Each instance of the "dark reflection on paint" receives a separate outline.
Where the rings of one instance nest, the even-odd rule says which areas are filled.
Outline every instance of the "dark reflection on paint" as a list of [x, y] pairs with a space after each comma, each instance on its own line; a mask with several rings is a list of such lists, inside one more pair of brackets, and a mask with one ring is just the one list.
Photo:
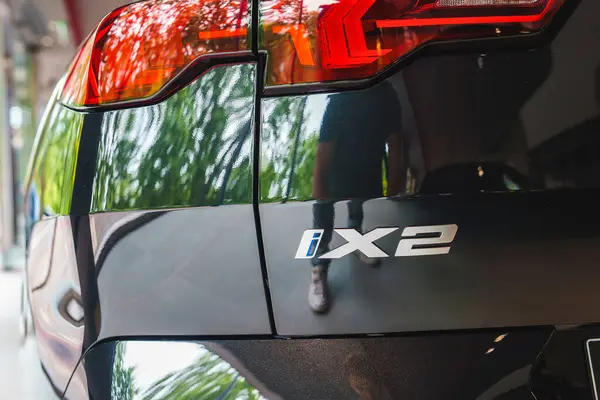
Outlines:
[[[165, 211], [96, 213], [89, 216], [94, 265], [93, 284], [97, 285], [97, 303], [102, 312], [100, 321], [92, 319], [89, 323], [95, 323], [99, 339], [159, 334], [168, 336], [183, 335], [266, 334], [271, 332], [260, 265], [252, 205], [232, 205], [227, 207], [197, 207]], [[84, 304], [91, 317], [97, 304]]]
[[[528, 52], [449, 55], [420, 59], [380, 84], [359, 91], [264, 99], [261, 143], [260, 190], [262, 232], [277, 333], [293, 335], [337, 334], [482, 327], [572, 320], [573, 315], [546, 314], [548, 303], [560, 302], [549, 285], [537, 286], [540, 274], [556, 284], [568, 283], [582, 296], [595, 290], [564, 269], [556, 242], [544, 243], [551, 234], [593, 256], [595, 247], [584, 241], [574, 244], [569, 240], [578, 235], [581, 215], [589, 224], [595, 217], [591, 204], [565, 192], [542, 189], [600, 187], [597, 123], [600, 100], [600, 68], [595, 60], [583, 79], [599, 98], [586, 98], [587, 115], [552, 94], [563, 78], [555, 67], [552, 47], [544, 47]], [[430, 245], [411, 242], [405, 227], [460, 226], [447, 254], [423, 257], [398, 251], [401, 243], [423, 249]], [[537, 310], [525, 314], [519, 302], [511, 302], [519, 296], [532, 297], [532, 289], [543, 302]], [[590, 257], [580, 257], [576, 267], [593, 273]], [[440, 231], [431, 230], [431, 248], [442, 244]], [[516, 233], [530, 232], [526, 241], [516, 239]], [[548, 207], [533, 206], [535, 200], [542, 204], [546, 195]], [[505, 298], [504, 293], [510, 287], [515, 297]], [[596, 317], [590, 314], [578, 320], [587, 322]], [[548, 124], [546, 118], [560, 120], [560, 124]], [[507, 235], [499, 227], [510, 227], [513, 232]], [[309, 312], [327, 313], [327, 319]], [[282, 225], [292, 234], [282, 235]], [[515, 260], [516, 248], [523, 256]], [[375, 271], [365, 265], [383, 267]]]
[[[600, 337], [600, 328], [596, 326], [582, 326], [571, 329], [556, 331], [549, 340], [533, 367], [531, 372], [530, 385], [532, 394], [539, 400], [555, 400], [562, 399], [585, 400], [598, 398], [598, 364], [599, 360], [598, 353], [598, 342], [596, 338]], [[579, 351], [571, 351], [571, 349], [582, 349]]]
[[[499, 54], [485, 56], [469, 55], [422, 60], [417, 67], [411, 67], [376, 86], [365, 90], [328, 95], [316, 95], [268, 99], [263, 102], [264, 114], [261, 149], [261, 202], [271, 202], [316, 199], [373, 198], [372, 193], [364, 193], [365, 160], [374, 150], [374, 144], [390, 133], [383, 129], [396, 123], [396, 136], [393, 142], [388, 141], [380, 178], [383, 195], [415, 194], [466, 193], [485, 191], [518, 191], [569, 186], [597, 187], [599, 181], [595, 171], [596, 141], [593, 137], [596, 117], [566, 132], [539, 132], [538, 126], [533, 126], [529, 104], [537, 101], [536, 92], [548, 77], [552, 68], [552, 55], [549, 48], [542, 48], [534, 52], [510, 56]], [[332, 143], [330, 171], [325, 172], [335, 176], [330, 182], [356, 188], [338, 193], [319, 193], [319, 179], [323, 148]], [[393, 88], [397, 96], [384, 96], [380, 94], [386, 86]], [[600, 71], [594, 84], [599, 87]]]
[[508, 333], [504, 331], [413, 337], [395, 337], [338, 339], [244, 340], [190, 341], [133, 341], [105, 342], [94, 347], [87, 353], [72, 379], [66, 395], [67, 399], [145, 400], [170, 400], [203, 399], [207, 400], [242, 399], [254, 400], [359, 399], [364, 400], [421, 399], [428, 400], [499, 399], [522, 400], [528, 398], [528, 372], [552, 330], [536, 329]]
[[[300, 96], [265, 100], [263, 104], [265, 115], [263, 124], [261, 148], [261, 202], [280, 202], [316, 199], [324, 200], [363, 199], [400, 195], [479, 192], [484, 191], [515, 191], [535, 188], [532, 180], [506, 162], [499, 162], [476, 156], [476, 152], [465, 151], [448, 164], [436, 157], [427, 158], [433, 169], [428, 169], [424, 157], [423, 140], [431, 140], [425, 134], [423, 139], [415, 135], [414, 116], [405, 110], [407, 106], [393, 96], [382, 96], [380, 92], [390, 92], [391, 86], [388, 82], [364, 91], [329, 95]], [[445, 148], [432, 144], [427, 151], [441, 156]], [[467, 144], [459, 136], [454, 147], [463, 148]], [[399, 98], [406, 98], [405, 91], [395, 89]]]
[[600, 187], [600, 141], [599, 137], [600, 129], [600, 64], [595, 69], [592, 87], [596, 111], [594, 115], [552, 136], [532, 151], [532, 159], [539, 172], [539, 178], [547, 187], [551, 188], [564, 186], [569, 187]]
[[253, 91], [255, 66], [248, 64], [216, 68], [210, 71], [201, 78], [163, 103], [153, 106], [105, 113], [102, 124], [102, 133], [93, 193], [92, 212], [114, 210], [249, 203], [251, 196], [251, 125], [253, 106]]
[[[27, 268], [31, 307], [40, 361], [56, 390], [63, 391], [82, 354], [99, 341], [117, 337], [164, 336], [266, 335], [271, 333], [259, 258], [252, 205], [232, 205], [228, 207], [200, 207], [163, 211], [107, 212], [81, 216], [63, 216], [40, 221], [33, 229]], [[91, 353], [87, 359], [86, 373], [95, 377], [97, 399], [109, 398], [102, 383], [111, 378], [105, 367], [112, 360], [104, 354]]]

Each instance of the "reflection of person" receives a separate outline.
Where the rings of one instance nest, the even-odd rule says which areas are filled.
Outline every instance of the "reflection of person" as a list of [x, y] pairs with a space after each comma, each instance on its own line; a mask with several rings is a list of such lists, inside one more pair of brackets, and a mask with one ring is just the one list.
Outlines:
[[366, 355], [358, 353], [356, 354], [351, 354], [345, 362], [344, 369], [350, 385], [355, 392], [359, 395], [361, 400], [391, 400], [390, 394], [386, 388], [381, 382], [375, 369], [370, 363]]
[[[318, 258], [329, 251], [329, 243], [332, 237], [334, 222], [334, 205], [336, 201], [351, 199], [348, 203], [348, 227], [362, 233], [363, 211], [363, 204], [367, 199], [381, 197], [383, 193], [382, 183], [384, 158], [387, 144], [388, 148], [388, 195], [397, 195], [403, 186], [402, 158], [400, 106], [395, 90], [387, 83], [382, 83], [368, 90], [343, 93], [331, 97], [326, 107], [321, 126], [313, 177], [313, 196], [318, 200], [313, 206], [313, 225], [315, 229], [324, 229], [320, 245], [311, 261], [313, 267], [309, 292], [309, 305], [314, 312], [326, 312], [329, 307], [329, 293], [327, 283], [327, 274], [330, 260]], [[365, 263], [374, 266], [378, 265], [379, 259], [370, 259], [359, 252], [357, 256]]]

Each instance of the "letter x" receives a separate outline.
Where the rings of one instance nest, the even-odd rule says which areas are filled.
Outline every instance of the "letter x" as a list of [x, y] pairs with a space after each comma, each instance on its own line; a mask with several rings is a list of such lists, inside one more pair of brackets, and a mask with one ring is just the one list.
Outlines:
[[345, 256], [357, 250], [361, 251], [366, 256], [372, 258], [377, 258], [390, 257], [373, 243], [371, 243], [397, 230], [399, 228], [377, 228], [364, 235], [353, 229], [334, 229], [338, 234], [349, 242], [319, 257], [323, 259], [337, 259]]

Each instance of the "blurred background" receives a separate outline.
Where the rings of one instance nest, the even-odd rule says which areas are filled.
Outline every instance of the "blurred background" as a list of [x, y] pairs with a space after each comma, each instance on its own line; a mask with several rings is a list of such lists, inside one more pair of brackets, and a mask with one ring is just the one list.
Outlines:
[[118, 0], [0, 0], [0, 386], [2, 390], [0, 397], [8, 399], [53, 399], [58, 398], [47, 384], [40, 367], [35, 343], [31, 339], [23, 340], [20, 316], [21, 289], [24, 264], [23, 182], [38, 123], [54, 87], [65, 71], [80, 43], [109, 11], [132, 1]]

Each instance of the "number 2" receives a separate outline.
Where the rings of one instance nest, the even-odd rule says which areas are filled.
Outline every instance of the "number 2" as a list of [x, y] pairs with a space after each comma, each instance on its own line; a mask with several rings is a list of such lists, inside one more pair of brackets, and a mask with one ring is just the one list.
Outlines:
[[450, 253], [450, 246], [420, 248], [414, 248], [414, 246], [432, 246], [452, 243], [458, 230], [456, 223], [451, 225], [422, 226], [414, 227], [406, 227], [401, 236], [416, 236], [420, 234], [439, 234], [439, 237], [429, 238], [424, 238], [402, 239], [399, 243], [395, 255], [396, 257], [413, 256], [440, 255]]

